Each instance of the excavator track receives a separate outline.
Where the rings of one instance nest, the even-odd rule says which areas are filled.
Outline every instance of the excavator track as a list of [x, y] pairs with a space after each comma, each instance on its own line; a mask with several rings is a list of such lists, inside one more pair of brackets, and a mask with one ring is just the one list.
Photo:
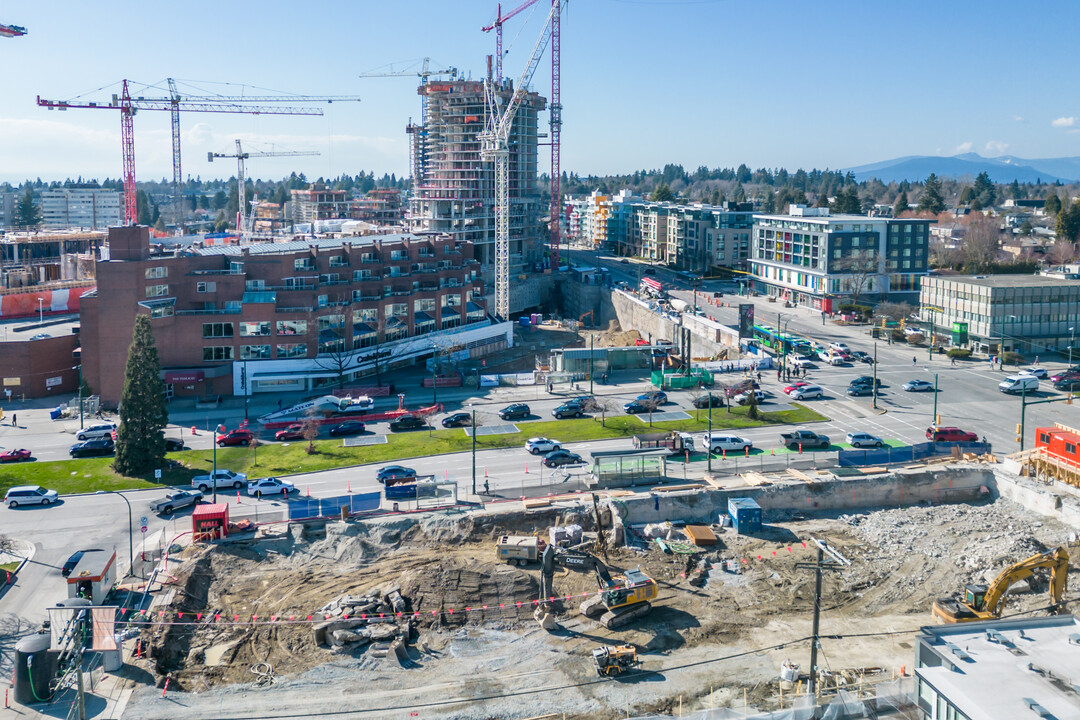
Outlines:
[[632, 605], [625, 606], [616, 610], [611, 610], [605, 613], [600, 617], [599, 621], [601, 625], [608, 629], [616, 629], [628, 624], [634, 620], [647, 614], [651, 609], [651, 604], [647, 602], [643, 602]]

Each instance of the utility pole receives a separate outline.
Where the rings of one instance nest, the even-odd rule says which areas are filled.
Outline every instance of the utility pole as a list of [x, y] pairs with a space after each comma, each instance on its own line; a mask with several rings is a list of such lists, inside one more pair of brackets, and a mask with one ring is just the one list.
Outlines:
[[591, 396], [593, 393], [593, 385], [594, 361], [593, 352], [595, 335], [591, 334], [590, 339], [589, 371], [590, 388], [589, 391]]
[[877, 354], [878, 342], [875, 337], [874, 346], [873, 366], [872, 403], [872, 409], [878, 409], [877, 401], [878, 397], [877, 376]]
[[707, 472], [712, 473], [711, 462], [712, 449], [711, 446], [712, 420], [712, 410], [714, 398], [710, 390], [707, 395], [708, 399], [708, 433], [705, 439], [707, 459]]
[[471, 418], [472, 453], [472, 494], [476, 496], [476, 481], [477, 477], [476, 472], [476, 439], [477, 431], [476, 424], [475, 405], [470, 402]]
[[[811, 569], [815, 571], [815, 589], [812, 628], [812, 640], [810, 660], [810, 669], [808, 689], [815, 706], [814, 717], [817, 718], [817, 655], [820, 644], [820, 638], [819, 629], [820, 625], [821, 593], [823, 570], [839, 570], [850, 565], [850, 561], [826, 543], [816, 538], [811, 538], [818, 548], [816, 562], [812, 563], [796, 563], [796, 569]], [[824, 557], [827, 553], [833, 560], [825, 562]]]

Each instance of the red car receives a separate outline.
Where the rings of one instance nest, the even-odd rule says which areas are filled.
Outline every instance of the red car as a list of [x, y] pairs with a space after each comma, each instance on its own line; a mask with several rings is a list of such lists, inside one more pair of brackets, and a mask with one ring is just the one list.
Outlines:
[[786, 387], [782, 390], [786, 394], [790, 394], [794, 390], [806, 386], [810, 385], [810, 383], [805, 381], [797, 381]]
[[236, 429], [218, 437], [217, 442], [218, 446], [222, 447], [227, 446], [248, 446], [254, 441], [254, 435], [250, 430], [242, 429]]
[[0, 463], [27, 461], [31, 459], [32, 454], [30, 450], [24, 449], [14, 449], [0, 453]]
[[288, 425], [285, 429], [280, 430], [275, 433], [275, 440], [279, 441], [298, 440], [303, 439], [304, 428], [303, 424], [296, 423]]
[[935, 442], [978, 442], [979, 438], [976, 434], [954, 427], [931, 427], [926, 429], [926, 438]]

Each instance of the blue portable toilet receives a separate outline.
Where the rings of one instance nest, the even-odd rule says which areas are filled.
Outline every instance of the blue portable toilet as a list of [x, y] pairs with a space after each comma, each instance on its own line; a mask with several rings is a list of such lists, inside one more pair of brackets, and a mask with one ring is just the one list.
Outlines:
[[728, 502], [728, 512], [731, 517], [733, 526], [739, 534], [751, 534], [761, 531], [762, 515], [761, 509], [757, 502], [751, 498], [731, 498]]
[[531, 323], [531, 315], [519, 316], [519, 325], [523, 327], [529, 327]]

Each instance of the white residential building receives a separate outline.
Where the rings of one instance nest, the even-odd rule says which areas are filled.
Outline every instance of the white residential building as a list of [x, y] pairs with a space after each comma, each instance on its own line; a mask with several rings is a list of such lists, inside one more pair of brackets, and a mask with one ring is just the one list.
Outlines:
[[104, 229], [122, 225], [122, 192], [97, 188], [86, 188], [67, 187], [41, 191], [41, 207], [44, 228], [53, 229], [81, 228], [90, 229]]

